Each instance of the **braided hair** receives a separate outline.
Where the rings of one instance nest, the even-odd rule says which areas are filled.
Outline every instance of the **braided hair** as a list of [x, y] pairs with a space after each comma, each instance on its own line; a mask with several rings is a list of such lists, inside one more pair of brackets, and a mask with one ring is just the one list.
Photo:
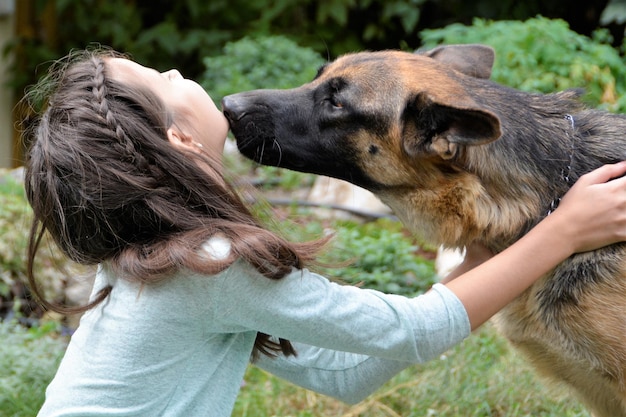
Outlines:
[[[53, 65], [48, 76], [30, 90], [27, 98], [45, 97], [44, 111], [26, 135], [30, 142], [25, 171], [25, 189], [34, 214], [29, 241], [28, 272], [31, 289], [44, 307], [64, 313], [82, 312], [98, 304], [109, 295], [111, 287], [104, 288], [87, 306], [70, 308], [47, 301], [40, 290], [33, 272], [33, 263], [43, 236], [46, 232], [71, 260], [87, 265], [108, 262], [122, 278], [148, 284], [165, 279], [181, 268], [209, 275], [222, 271], [241, 257], [269, 279], [280, 279], [294, 268], [300, 268], [312, 260], [328, 239], [299, 243], [289, 242], [261, 225], [215, 167], [220, 166], [206, 154], [182, 151], [169, 144], [166, 131], [174, 122], [172, 114], [158, 96], [145, 87], [120, 82], [108, 73], [107, 58], [117, 55], [110, 51], [79, 51]], [[203, 243], [218, 233], [231, 241], [231, 253], [227, 259], [214, 260], [200, 255], [199, 250]], [[266, 334], [258, 333], [254, 354], [294, 353], [291, 345], [285, 340], [274, 341]]]

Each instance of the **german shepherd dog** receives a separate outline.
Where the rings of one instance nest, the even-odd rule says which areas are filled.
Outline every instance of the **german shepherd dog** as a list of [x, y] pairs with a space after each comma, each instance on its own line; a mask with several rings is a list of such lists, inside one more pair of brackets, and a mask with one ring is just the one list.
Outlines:
[[[489, 81], [494, 58], [493, 49], [482, 45], [448, 45], [424, 52], [379, 51], [347, 54], [322, 67], [313, 81], [297, 88], [285, 90], [257, 90], [224, 97], [222, 105], [241, 153], [260, 163], [347, 180], [375, 193], [416, 235], [435, 244], [459, 248], [478, 241], [497, 253], [513, 243], [552, 211], [572, 184], [583, 174], [606, 163], [617, 163], [626, 153], [626, 117], [586, 108], [579, 99], [580, 90], [545, 95], [522, 92]], [[527, 356], [541, 374], [566, 383], [597, 417], [626, 417], [626, 245], [618, 244], [594, 251], [574, 255], [536, 283], [495, 317], [504, 335]]]

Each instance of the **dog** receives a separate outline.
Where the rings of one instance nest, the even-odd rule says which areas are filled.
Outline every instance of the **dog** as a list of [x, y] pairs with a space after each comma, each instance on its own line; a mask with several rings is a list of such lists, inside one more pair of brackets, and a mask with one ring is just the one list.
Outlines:
[[[494, 49], [484, 45], [450, 45], [416, 53], [390, 50], [346, 54], [323, 66], [312, 81], [294, 89], [249, 91], [225, 97], [221, 104], [242, 154], [260, 163], [347, 180], [376, 194], [408, 228], [427, 241], [457, 249], [479, 241], [496, 253], [511, 245], [557, 207], [561, 197], [581, 175], [604, 164], [620, 161], [626, 148], [626, 117], [584, 107], [580, 99], [581, 91], [573, 90], [550, 94], [530, 94], [489, 81], [494, 60]], [[498, 314], [495, 319], [499, 329], [545, 377], [566, 383], [596, 417], [626, 417], [626, 245], [617, 244], [601, 249], [572, 256], [540, 280]]]

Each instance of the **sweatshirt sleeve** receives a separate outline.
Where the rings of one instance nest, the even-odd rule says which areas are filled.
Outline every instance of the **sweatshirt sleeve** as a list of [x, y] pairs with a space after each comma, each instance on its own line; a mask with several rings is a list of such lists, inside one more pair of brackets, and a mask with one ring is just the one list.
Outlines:
[[[298, 355], [286, 357], [281, 355], [274, 358], [261, 355], [255, 365], [273, 374], [305, 388], [333, 397], [350, 404], [355, 404], [375, 391], [397, 373], [417, 362], [422, 362], [436, 357], [465, 338], [470, 331], [464, 308], [453, 293], [441, 284], [436, 284], [430, 292], [412, 300], [422, 307], [424, 323], [417, 332], [412, 332], [418, 340], [417, 345], [418, 356], [401, 360], [385, 357], [364, 355], [296, 343], [294, 345]], [[440, 330], [449, 327], [448, 331]]]
[[469, 335], [470, 326], [466, 311], [456, 296], [443, 285], [437, 284], [425, 294], [414, 298], [410, 298], [334, 283], [319, 275], [305, 270], [295, 270], [280, 280], [271, 280], [259, 274], [250, 266], [242, 262], [238, 262], [219, 276], [218, 291], [214, 301], [213, 317], [225, 326], [224, 330], [255, 330], [292, 341], [327, 349], [358, 354], [411, 363], [423, 362], [436, 357]]
[[[364, 399], [399, 372], [412, 365], [415, 361], [405, 361], [340, 351], [295, 343], [294, 346], [298, 355], [286, 357], [281, 355], [274, 358], [261, 355], [255, 364], [261, 368], [275, 375], [305, 388], [333, 397], [350, 404], [354, 404]], [[469, 324], [464, 323], [464, 310], [452, 292], [442, 285], [436, 284], [431, 292], [434, 298], [439, 298], [443, 304], [449, 303], [456, 312], [451, 312], [452, 317], [458, 314], [459, 319], [451, 319], [451, 332], [447, 340], [435, 340], [422, 353], [421, 359], [416, 362], [432, 359], [460, 341], [469, 334]], [[421, 302], [428, 303], [429, 296], [422, 296]], [[427, 330], [423, 337], [429, 337]]]
[[370, 356], [332, 350], [294, 343], [298, 355], [286, 357], [282, 355], [275, 357], [261, 356], [254, 364], [276, 376], [302, 387], [337, 399], [349, 404], [355, 404], [361, 401], [374, 392], [400, 371], [412, 365], [412, 363], [397, 361]]

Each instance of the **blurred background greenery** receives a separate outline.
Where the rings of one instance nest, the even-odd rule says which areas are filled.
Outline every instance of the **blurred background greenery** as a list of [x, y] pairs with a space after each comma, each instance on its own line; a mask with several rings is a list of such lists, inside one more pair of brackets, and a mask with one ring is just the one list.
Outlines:
[[178, 67], [185, 76], [196, 79], [204, 72], [203, 58], [221, 55], [225, 44], [249, 36], [285, 35], [301, 46], [309, 47], [326, 59], [354, 50], [395, 48], [415, 49], [422, 45], [422, 30], [443, 27], [453, 23], [469, 25], [476, 17], [488, 20], [525, 20], [538, 16], [562, 19], [576, 33], [588, 36], [601, 27], [611, 37], [610, 44], [620, 49], [623, 42], [626, 6], [622, 0], [601, 0], [581, 2], [574, 8], [569, 0], [532, 0], [521, 2], [513, 0], [256, 0], [69, 0], [19, 0], [17, 4], [17, 38], [7, 47], [19, 54], [12, 80], [16, 86], [26, 84], [45, 69], [41, 64], [64, 55], [70, 49], [83, 47], [89, 42], [97, 42], [131, 53], [138, 61], [161, 70]]
[[[412, 50], [439, 42], [463, 42], [478, 41], [495, 46], [499, 57], [494, 78], [516, 87], [541, 90], [573, 86], [586, 87], [617, 111], [623, 107], [619, 93], [623, 83], [619, 68], [623, 61], [624, 29], [626, 25], [626, 0], [603, 0], [587, 1], [572, 8], [570, 0], [474, 0], [256, 0], [18, 0], [16, 4], [16, 34], [4, 47], [4, 55], [13, 57], [9, 80], [17, 103], [25, 87], [44, 74], [50, 62], [63, 56], [70, 50], [97, 43], [128, 53], [142, 64], [161, 70], [177, 68], [187, 77], [198, 80], [206, 79], [205, 85], [222, 93], [229, 87], [247, 87], [260, 80], [265, 87], [268, 83], [259, 72], [258, 80], [230, 61], [219, 60], [221, 56], [238, 54], [236, 59], [243, 63], [264, 57], [240, 44], [237, 52], [231, 44], [247, 37], [251, 39], [279, 35], [311, 51], [322, 60], [331, 60], [345, 52], [388, 48]], [[232, 86], [224, 86], [217, 75], [206, 72], [224, 64], [243, 72]], [[531, 27], [522, 24], [510, 25], [509, 21], [525, 21], [539, 16], [563, 21], [552, 25], [539, 20]], [[14, 120], [23, 120], [25, 110], [17, 107]], [[14, 158], [21, 159], [24, 147], [18, 147]], [[471, 25], [479, 27], [465, 32], [462, 27]], [[280, 46], [265, 43], [267, 50]], [[444, 34], [436, 31], [449, 26]]]

